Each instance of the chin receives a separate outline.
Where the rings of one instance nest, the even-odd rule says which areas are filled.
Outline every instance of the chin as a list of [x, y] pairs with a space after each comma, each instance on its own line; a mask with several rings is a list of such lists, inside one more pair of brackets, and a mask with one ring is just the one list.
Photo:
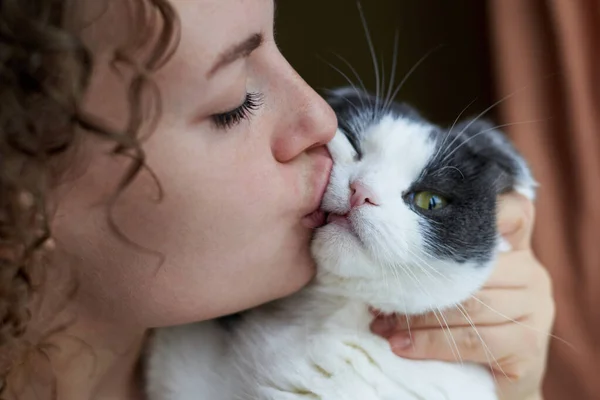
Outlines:
[[308, 249], [294, 260], [289, 261], [289, 267], [281, 279], [284, 284], [282, 286], [283, 291], [279, 297], [284, 297], [292, 294], [300, 290], [308, 284], [314, 277], [316, 273], [316, 264]]
[[[493, 263], [464, 262], [460, 264], [450, 260], [436, 259], [428, 256], [415, 245], [404, 257], [384, 258], [392, 252], [374, 241], [369, 244], [366, 237], [360, 237], [344, 226], [329, 224], [319, 229], [311, 248], [319, 266], [317, 281], [341, 295], [362, 300], [383, 313], [399, 313], [417, 315], [436, 310], [451, 308], [469, 298], [487, 279], [493, 267]], [[425, 264], [426, 268], [411, 260], [415, 255]], [[399, 269], [389, 269], [393, 264], [404, 265]]]

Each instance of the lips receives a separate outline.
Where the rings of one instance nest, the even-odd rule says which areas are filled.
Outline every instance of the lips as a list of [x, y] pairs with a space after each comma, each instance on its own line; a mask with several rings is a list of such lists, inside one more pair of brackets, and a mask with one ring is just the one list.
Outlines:
[[302, 218], [303, 225], [311, 229], [315, 229], [326, 224], [326, 213], [320, 209], [321, 204], [327, 188], [333, 164], [332, 159], [326, 147], [325, 146], [321, 146], [310, 151], [314, 158], [315, 174], [313, 179], [314, 195], [310, 212]]
[[326, 213], [321, 210], [317, 210], [302, 218], [302, 222], [304, 226], [310, 229], [315, 229], [325, 225], [326, 221]]

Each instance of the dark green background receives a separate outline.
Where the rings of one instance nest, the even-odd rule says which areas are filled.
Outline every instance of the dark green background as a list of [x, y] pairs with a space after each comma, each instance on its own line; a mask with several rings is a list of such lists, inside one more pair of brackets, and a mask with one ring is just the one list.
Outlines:
[[[380, 60], [384, 60], [387, 79], [390, 75], [395, 32], [399, 31], [398, 62], [396, 72], [396, 82], [400, 81], [419, 59], [436, 47], [442, 46], [429, 56], [406, 82], [398, 98], [415, 106], [426, 116], [438, 123], [451, 124], [464, 107], [477, 98], [467, 115], [474, 115], [493, 103], [493, 90], [489, 58], [489, 43], [485, 0], [362, 0], [363, 10]], [[358, 9], [355, 0], [279, 0], [277, 8], [277, 40], [285, 56], [302, 76], [317, 90], [346, 84], [344, 78], [321, 59], [332, 63], [350, 76], [351, 72], [335, 54], [339, 54], [348, 60], [359, 73], [369, 89], [375, 89], [374, 70]]]

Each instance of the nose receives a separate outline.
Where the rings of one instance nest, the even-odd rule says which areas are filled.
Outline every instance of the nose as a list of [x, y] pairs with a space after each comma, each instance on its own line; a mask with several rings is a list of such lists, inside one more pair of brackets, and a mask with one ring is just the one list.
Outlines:
[[351, 209], [361, 206], [365, 204], [369, 204], [377, 206], [380, 204], [379, 201], [371, 189], [364, 185], [358, 182], [354, 182], [350, 184], [351, 193], [350, 200], [350, 205]]
[[281, 80], [277, 82], [281, 97], [276, 107], [280, 117], [272, 145], [273, 153], [278, 162], [285, 163], [291, 161], [303, 153], [315, 148], [322, 147], [332, 139], [337, 129], [337, 119], [331, 107], [305, 82], [286, 64], [280, 67], [287, 72]]

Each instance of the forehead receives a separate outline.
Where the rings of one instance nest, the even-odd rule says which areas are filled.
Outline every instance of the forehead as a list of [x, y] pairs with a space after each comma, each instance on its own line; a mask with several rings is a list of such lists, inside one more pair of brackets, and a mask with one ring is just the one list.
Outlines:
[[379, 160], [399, 166], [408, 170], [422, 170], [427, 164], [433, 155], [435, 148], [432, 132], [433, 128], [430, 124], [419, 122], [406, 117], [399, 117], [392, 115], [388, 115], [373, 123], [366, 129], [362, 133], [359, 143], [362, 158], [367, 162]]
[[[176, 14], [181, 35], [174, 61], [178, 59], [185, 60], [198, 76], [204, 76], [218, 56], [230, 46], [254, 33], [269, 34], [272, 28], [274, 9], [273, 0], [170, 0], [169, 3]], [[147, 47], [153, 47], [163, 27], [164, 20], [158, 8], [151, 0], [115, 0], [97, 1], [88, 0], [74, 3], [75, 7], [69, 9], [68, 22], [74, 30], [81, 30], [82, 38], [95, 54], [113, 54], [117, 49], [126, 48], [139, 43]]]
[[173, 0], [172, 2], [179, 15], [181, 22], [181, 39], [178, 51], [172, 62], [171, 73], [194, 77], [196, 86], [207, 84], [210, 79], [208, 73], [220, 56], [252, 35], [261, 34], [270, 39], [272, 35], [274, 13], [272, 0]]

